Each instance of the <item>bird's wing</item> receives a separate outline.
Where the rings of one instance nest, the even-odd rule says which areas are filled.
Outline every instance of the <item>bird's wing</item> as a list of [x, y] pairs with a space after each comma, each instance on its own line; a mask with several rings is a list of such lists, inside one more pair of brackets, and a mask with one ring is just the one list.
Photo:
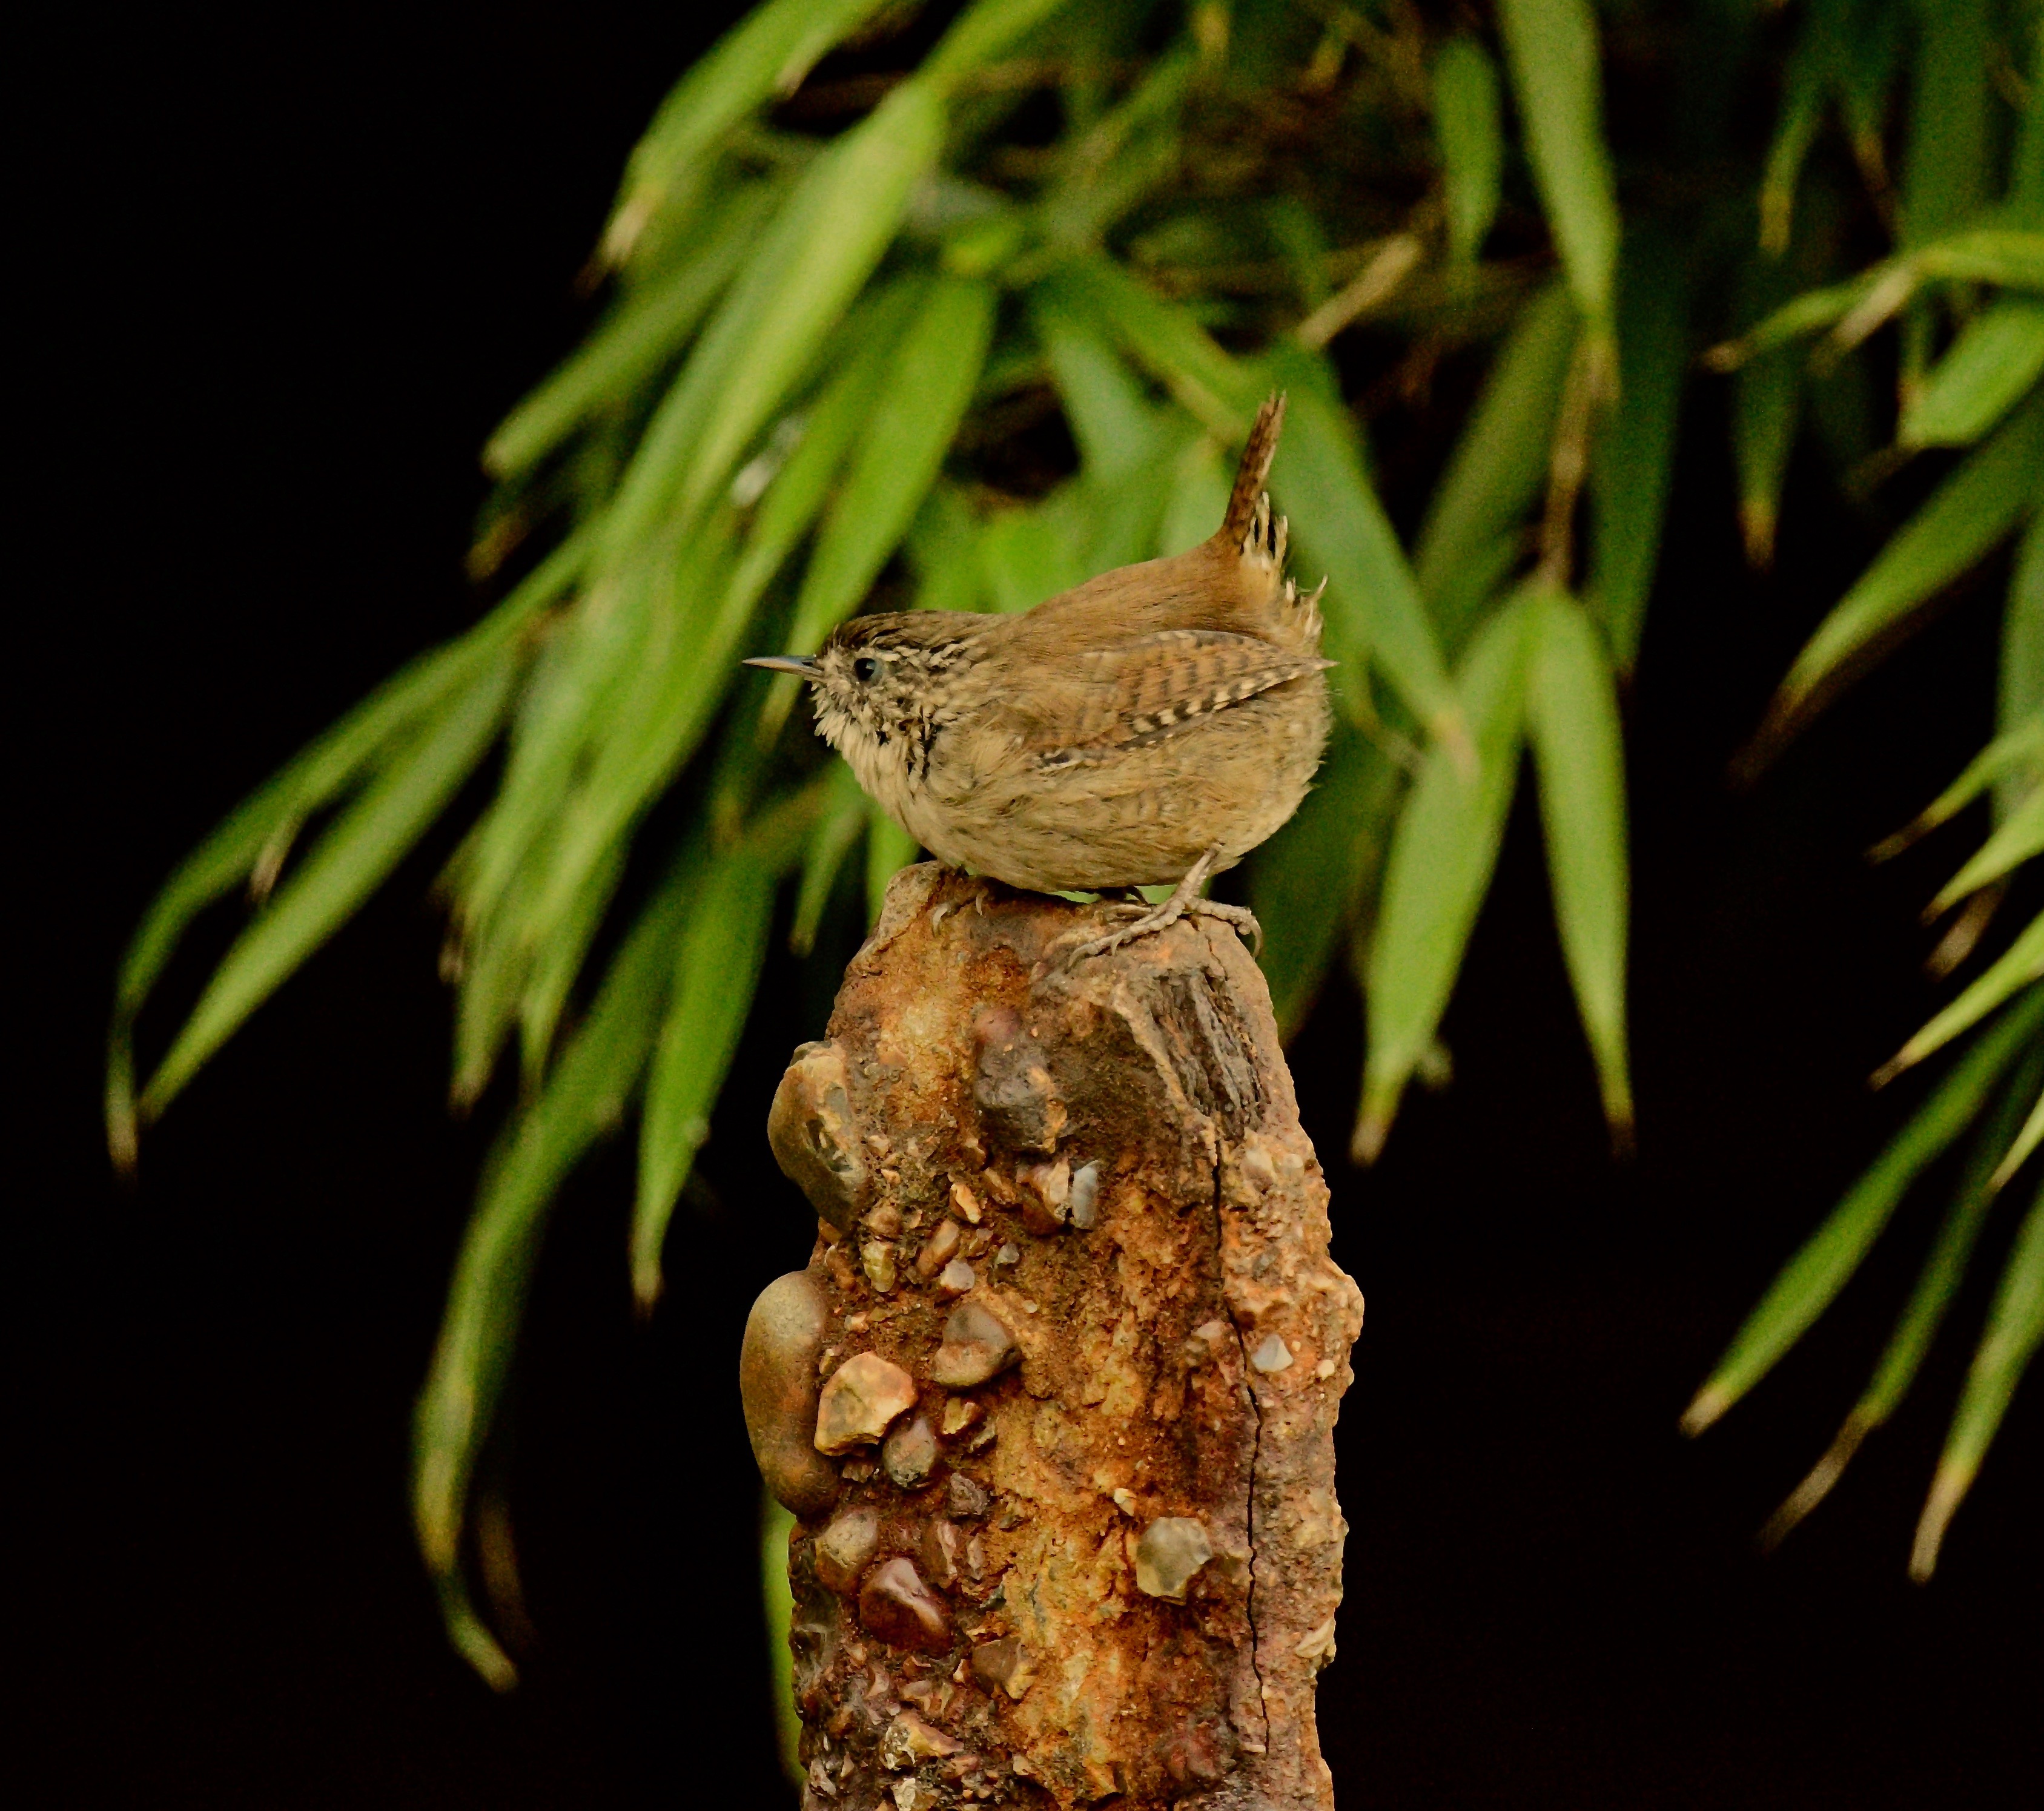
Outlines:
[[1200, 718], [1233, 706], [1278, 686], [1317, 673], [1334, 663], [1315, 656], [1300, 656], [1257, 637], [1209, 630], [1169, 630], [1132, 638], [1109, 647], [1075, 650], [1058, 662], [1056, 674], [1043, 674], [1045, 705], [1024, 734], [1028, 752], [1043, 765], [1066, 765], [1098, 759], [1129, 747], [1170, 737]]

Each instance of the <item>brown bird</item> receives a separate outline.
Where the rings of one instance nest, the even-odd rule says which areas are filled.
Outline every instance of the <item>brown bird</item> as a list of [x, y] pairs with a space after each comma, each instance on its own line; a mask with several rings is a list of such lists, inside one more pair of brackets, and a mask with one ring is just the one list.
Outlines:
[[1110, 892], [1176, 883], [1162, 906], [1124, 905], [1136, 922], [1082, 947], [1075, 961], [1164, 927], [1191, 911], [1257, 930], [1249, 912], [1197, 897], [1206, 878], [1232, 866], [1289, 819], [1307, 791], [1330, 730], [1318, 589], [1302, 596], [1283, 573], [1288, 528], [1262, 489], [1282, 428], [1284, 398], [1274, 396], [1258, 412], [1219, 531], [1190, 552], [1112, 570], [1017, 616], [915, 612], [862, 616], [837, 628], [816, 656], [758, 658], [747, 664], [800, 674], [816, 688], [817, 731], [847, 759], [860, 785], [908, 834], [943, 862], [1039, 892]]

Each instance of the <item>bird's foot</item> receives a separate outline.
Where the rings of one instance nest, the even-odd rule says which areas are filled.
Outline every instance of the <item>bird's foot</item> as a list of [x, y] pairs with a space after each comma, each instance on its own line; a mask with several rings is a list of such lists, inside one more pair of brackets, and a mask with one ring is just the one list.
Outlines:
[[1132, 915], [1133, 922], [1114, 932], [1086, 941], [1074, 950], [1070, 960], [1072, 966], [1092, 957], [1106, 954], [1142, 938], [1161, 932], [1188, 915], [1224, 922], [1251, 942], [1253, 952], [1260, 954], [1262, 935], [1258, 920], [1248, 908], [1204, 899], [1198, 894], [1219, 853], [1218, 847], [1207, 851], [1177, 886], [1168, 900], [1154, 907], [1143, 902], [1103, 902], [1103, 909], [1116, 914]]

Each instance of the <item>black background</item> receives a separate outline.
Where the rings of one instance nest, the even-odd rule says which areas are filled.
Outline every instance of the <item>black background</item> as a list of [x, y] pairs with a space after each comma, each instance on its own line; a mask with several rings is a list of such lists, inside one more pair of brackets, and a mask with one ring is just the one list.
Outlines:
[[[815, 1011], [778, 983], [745, 1051], [705, 1166], [722, 1207], [677, 1222], [668, 1300], [650, 1330], [632, 1322], [623, 1252], [629, 1162], [613, 1150], [576, 1180], [555, 1222], [532, 1315], [511, 1483], [539, 1648], [517, 1694], [496, 1699], [445, 1649], [410, 1541], [404, 1487], [407, 1419], [486, 1131], [444, 1111], [448, 1023], [426, 888], [448, 838], [424, 851], [201, 1078], [146, 1145], [138, 1189], [113, 1184], [97, 1130], [98, 1048], [117, 953], [156, 884], [228, 805], [397, 662], [470, 620], [459, 559], [480, 489], [473, 451], [585, 320], [571, 288], [636, 129], [716, 23], [705, 10], [533, 3], [75, 13], [28, 86], [19, 366], [33, 395], [17, 571], [17, 843], [10, 1249], [17, 1528], [9, 1633], [36, 1803], [92, 1805], [524, 1807], [786, 1800], [774, 1768], [755, 1591], [755, 1489], [732, 1387], [737, 1333], [752, 1294], [805, 1254], [809, 1234], [758, 1136], [767, 1088]], [[1719, 397], [1705, 382], [1684, 442], [1677, 515], [1632, 701], [1639, 1159], [1611, 1166], [1548, 916], [1536, 827], [1522, 803], [1447, 1025], [1455, 1086], [1412, 1103], [1377, 1172], [1342, 1164], [1360, 1042], [1354, 998], [1333, 993], [1293, 1054], [1310, 1129], [1331, 1164], [1337, 1251], [1370, 1304], [1340, 1435], [1350, 1583], [1320, 1714], [1344, 1807], [2000, 1805], [2038, 1778], [2040, 1389], [2020, 1395], [1931, 1588], [1904, 1582], [1908, 1538], [1992, 1271], [1984, 1263], [1916, 1393], [1812, 1523], [1766, 1562], [1750, 1535], [1820, 1448], [1863, 1379], [1927, 1233], [1919, 1206], [1813, 1338], [1719, 1431], [1692, 1446], [1674, 1431], [1678, 1410], [1758, 1291], [1907, 1106], [1862, 1083], [1932, 1002], [1915, 911], [1958, 858], [1950, 843], [1874, 872], [1858, 852], [1923, 803], [1985, 735], [1994, 586], [1982, 586], [1838, 708], [1750, 795], [1727, 792], [1723, 766], [1794, 648], [1870, 543], [1799, 470], [1781, 570], [1762, 583], [1736, 562]], [[232, 931], [231, 909], [203, 925], [167, 986], [187, 1002]]]

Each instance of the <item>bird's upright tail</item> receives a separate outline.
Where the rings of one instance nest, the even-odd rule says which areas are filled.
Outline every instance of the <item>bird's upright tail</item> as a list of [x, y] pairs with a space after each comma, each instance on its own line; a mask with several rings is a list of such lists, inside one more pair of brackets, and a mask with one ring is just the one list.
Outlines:
[[1235, 481], [1224, 521], [1216, 539], [1238, 551], [1256, 520], [1258, 503], [1279, 442], [1285, 409], [1285, 397], [1276, 392], [1263, 402], [1249, 436]]

